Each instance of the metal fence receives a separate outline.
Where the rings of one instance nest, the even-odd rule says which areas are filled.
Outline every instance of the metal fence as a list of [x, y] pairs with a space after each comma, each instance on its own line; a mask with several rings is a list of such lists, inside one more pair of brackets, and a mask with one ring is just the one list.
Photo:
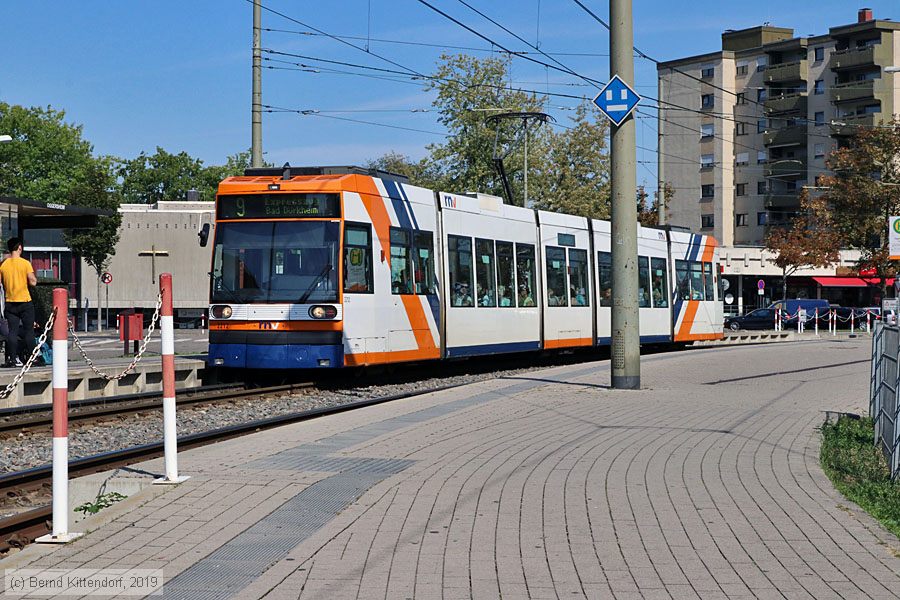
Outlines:
[[897, 366], [900, 362], [900, 328], [878, 322], [875, 328], [873, 338], [869, 412], [874, 422], [874, 442], [882, 451], [890, 468], [893, 479], [900, 477], [900, 409], [900, 399], [897, 394], [900, 389], [900, 371]]

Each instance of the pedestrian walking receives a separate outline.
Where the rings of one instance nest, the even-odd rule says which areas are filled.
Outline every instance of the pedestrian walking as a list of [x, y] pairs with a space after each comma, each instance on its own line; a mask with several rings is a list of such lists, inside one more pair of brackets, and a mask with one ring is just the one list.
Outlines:
[[8, 322], [9, 332], [6, 342], [6, 357], [4, 367], [23, 366], [18, 354], [20, 326], [23, 331], [25, 356], [30, 356], [35, 346], [34, 331], [35, 310], [29, 287], [37, 285], [37, 279], [30, 261], [21, 257], [24, 245], [19, 237], [12, 237], [7, 244], [10, 256], [0, 264], [0, 280], [3, 286], [5, 298], [5, 306], [4, 315]]

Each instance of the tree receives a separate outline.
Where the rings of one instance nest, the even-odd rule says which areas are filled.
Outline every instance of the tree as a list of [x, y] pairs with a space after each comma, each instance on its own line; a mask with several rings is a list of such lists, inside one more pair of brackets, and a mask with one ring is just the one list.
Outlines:
[[89, 176], [94, 164], [91, 144], [82, 138], [82, 126], [65, 123], [65, 112], [51, 108], [26, 107], [0, 102], [0, 133], [12, 136], [13, 142], [0, 145], [0, 194], [20, 197], [45, 202], [63, 204], [68, 203], [71, 189], [85, 182]]
[[838, 260], [839, 239], [835, 232], [825, 196], [812, 197], [806, 189], [800, 193], [800, 211], [788, 225], [783, 227], [770, 227], [765, 238], [766, 247], [777, 255], [773, 262], [782, 269], [782, 298], [787, 299], [787, 279], [802, 267], [825, 267]]
[[[645, 191], [645, 186], [639, 185], [637, 188], [637, 215], [638, 221], [641, 225], [649, 227], [655, 227], [659, 226], [659, 190], [655, 191], [651, 202], [648, 202], [649, 194]], [[664, 182], [663, 193], [664, 212], [668, 216], [670, 203], [675, 193], [674, 187], [668, 182]]]
[[860, 127], [848, 146], [837, 150], [830, 155], [826, 165], [835, 174], [822, 179], [821, 185], [828, 188], [826, 195], [832, 225], [843, 246], [858, 249], [861, 253], [859, 268], [874, 269], [881, 281], [883, 295], [886, 287], [886, 279], [897, 274], [896, 266], [889, 258], [887, 231], [888, 217], [900, 214], [900, 165], [897, 160], [900, 155], [900, 119], [896, 118], [878, 127]]
[[203, 161], [192, 157], [184, 151], [174, 154], [168, 152], [159, 146], [153, 155], [149, 155], [144, 152], [134, 159], [122, 161], [117, 171], [122, 183], [122, 195], [125, 202], [150, 204], [162, 201], [182, 201], [188, 199], [188, 191], [194, 190], [198, 192], [200, 200], [210, 201], [214, 199], [219, 182], [229, 176], [243, 174], [244, 169], [249, 167], [250, 155], [249, 151], [240, 152], [228, 157], [225, 165], [217, 166], [204, 166]]
[[[491, 57], [482, 59], [464, 54], [441, 56], [441, 62], [426, 88], [438, 92], [432, 104], [440, 113], [438, 121], [449, 131], [445, 143], [429, 145], [430, 160], [443, 190], [464, 192], [477, 191], [503, 196], [503, 189], [492, 160], [496, 138], [502, 143], [501, 152], [506, 150], [505, 146], [517, 138], [518, 121], [501, 120], [489, 126], [485, 119], [492, 114], [519, 111], [540, 111], [544, 99], [522, 91], [509, 88], [506, 84], [510, 58]], [[523, 197], [522, 169], [524, 155], [521, 147], [516, 147], [505, 162], [515, 200]], [[536, 152], [533, 164], [532, 152], [542, 146], [540, 128], [530, 133], [529, 148], [529, 163], [538, 166], [540, 151]]]
[[366, 165], [367, 168], [376, 169], [405, 176], [409, 178], [411, 184], [431, 189], [439, 189], [441, 184], [440, 178], [430, 160], [425, 158], [415, 162], [405, 155], [392, 151], [378, 158], [368, 161]]
[[610, 198], [609, 157], [606, 140], [608, 133], [608, 126], [605, 120], [589, 118], [588, 105], [584, 102], [577, 107], [570, 127], [549, 137], [550, 152], [546, 162], [549, 180], [544, 197], [534, 204], [539, 208], [605, 220], [610, 214]]

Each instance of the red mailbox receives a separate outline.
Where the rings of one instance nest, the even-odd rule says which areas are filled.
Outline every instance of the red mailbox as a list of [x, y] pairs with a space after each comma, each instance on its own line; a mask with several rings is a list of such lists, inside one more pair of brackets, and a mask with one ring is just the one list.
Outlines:
[[143, 337], [143, 314], [128, 313], [126, 314], [118, 314], [119, 324], [118, 322], [119, 332], [119, 337], [120, 341], [140, 341]]

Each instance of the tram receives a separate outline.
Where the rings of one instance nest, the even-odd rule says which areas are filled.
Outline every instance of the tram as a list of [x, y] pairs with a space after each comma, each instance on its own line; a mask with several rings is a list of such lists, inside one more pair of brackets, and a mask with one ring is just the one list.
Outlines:
[[[513, 206], [492, 195], [434, 191], [411, 185], [402, 176], [356, 167], [286, 168], [250, 170], [221, 182], [217, 193], [210, 292], [209, 367], [233, 369], [327, 369], [602, 346], [611, 344], [611, 249], [610, 222]], [[640, 339], [643, 344], [677, 344], [723, 337], [723, 319], [716, 240], [682, 230], [638, 227]]]

